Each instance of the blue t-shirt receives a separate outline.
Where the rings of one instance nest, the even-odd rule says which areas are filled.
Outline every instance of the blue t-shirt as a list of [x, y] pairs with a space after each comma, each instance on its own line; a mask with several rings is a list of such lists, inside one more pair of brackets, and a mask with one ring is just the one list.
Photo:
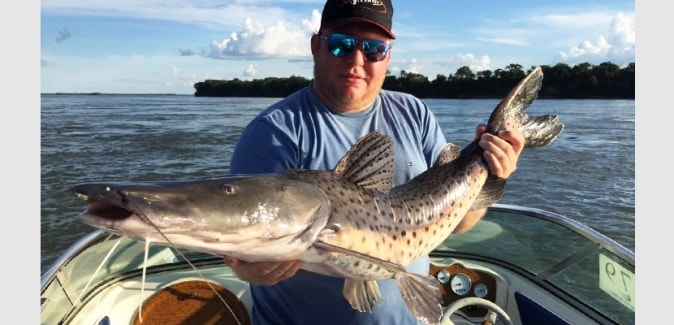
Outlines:
[[[230, 165], [230, 174], [249, 174], [268, 173], [288, 169], [332, 170], [342, 157], [358, 139], [375, 130], [392, 137], [395, 156], [395, 174], [394, 185], [403, 184], [432, 165], [444, 147], [446, 140], [432, 112], [420, 99], [405, 93], [382, 90], [371, 107], [360, 113], [342, 113], [331, 110], [319, 101], [309, 85], [268, 108], [251, 121], [242, 133], [233, 153]], [[417, 324], [416, 319], [410, 314], [393, 280], [379, 280], [382, 302], [374, 307], [371, 313], [358, 311], [351, 308], [342, 293], [344, 279], [300, 270], [291, 278], [270, 286], [250, 285], [253, 301], [253, 320], [255, 324]], [[429, 259], [427, 255], [407, 266], [412, 273], [429, 274]]]

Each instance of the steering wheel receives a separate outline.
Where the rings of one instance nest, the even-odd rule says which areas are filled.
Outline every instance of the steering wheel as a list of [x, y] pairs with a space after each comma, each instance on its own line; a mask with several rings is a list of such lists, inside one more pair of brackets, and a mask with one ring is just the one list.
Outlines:
[[441, 322], [444, 325], [454, 325], [454, 322], [450, 320], [451, 315], [455, 313], [461, 308], [472, 305], [478, 305], [487, 308], [489, 311], [484, 320], [493, 324], [496, 322], [496, 315], [500, 319], [507, 325], [514, 325], [506, 312], [501, 307], [490, 301], [482, 298], [474, 297], [466, 297], [458, 300], [454, 302], [446, 308], [445, 308]]

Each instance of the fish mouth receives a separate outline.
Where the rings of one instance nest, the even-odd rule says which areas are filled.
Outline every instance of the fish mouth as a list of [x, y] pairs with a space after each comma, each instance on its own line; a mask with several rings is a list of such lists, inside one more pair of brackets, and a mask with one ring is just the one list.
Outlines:
[[83, 213], [89, 215], [104, 219], [115, 220], [122, 220], [138, 214], [125, 208], [112, 204], [105, 202], [99, 201], [91, 202], [91, 203]]
[[[71, 190], [80, 198], [88, 202], [89, 204], [84, 212], [81, 213], [81, 217], [87, 216], [87, 219], [109, 220], [113, 221], [118, 220], [123, 220], [135, 215], [141, 219], [137, 212], [128, 208], [129, 199], [122, 191], [112, 190], [110, 186], [100, 187], [87, 187], [81, 184], [72, 187]], [[92, 192], [92, 188], [98, 189]]]
[[135, 232], [145, 229], [156, 229], [157, 226], [148, 220], [140, 211], [136, 211], [130, 207], [131, 200], [123, 191], [115, 190], [110, 186], [95, 186], [77, 185], [72, 188], [76, 195], [89, 203], [86, 209], [79, 215], [79, 219], [86, 224], [101, 229], [124, 236], [129, 236], [133, 238], [145, 239], [130, 234], [129, 229]]
[[82, 222], [91, 226], [122, 236], [126, 236], [140, 241], [144, 241], [148, 239], [150, 230], [156, 231], [157, 227], [141, 214], [120, 206], [103, 201], [90, 202], [90, 203], [86, 210], [79, 214], [79, 218]]

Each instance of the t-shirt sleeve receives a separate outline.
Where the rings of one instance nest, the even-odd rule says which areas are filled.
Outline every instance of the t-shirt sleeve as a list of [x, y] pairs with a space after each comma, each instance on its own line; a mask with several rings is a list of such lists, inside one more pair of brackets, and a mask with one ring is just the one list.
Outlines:
[[296, 168], [298, 155], [297, 150], [297, 145], [289, 133], [280, 128], [275, 126], [270, 122], [264, 119], [258, 118], [251, 122], [243, 131], [236, 145], [230, 161], [230, 174], [252, 174], [269, 173], [287, 169]]
[[442, 151], [446, 143], [446, 139], [440, 125], [431, 109], [423, 102], [421, 104], [422, 110], [421, 125], [423, 146], [423, 150], [428, 169], [429, 168], [434, 165], [436, 160]]

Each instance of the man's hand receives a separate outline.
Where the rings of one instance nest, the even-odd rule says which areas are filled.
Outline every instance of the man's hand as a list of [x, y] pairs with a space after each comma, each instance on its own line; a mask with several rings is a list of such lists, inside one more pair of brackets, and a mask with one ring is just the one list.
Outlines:
[[301, 266], [301, 262], [296, 260], [292, 261], [268, 262], [249, 262], [228, 256], [223, 256], [224, 260], [227, 265], [233, 269], [236, 274], [241, 280], [258, 285], [272, 285], [291, 277], [298, 271]]
[[507, 178], [516, 170], [518, 158], [522, 151], [525, 143], [522, 133], [517, 130], [500, 130], [497, 136], [485, 133], [486, 125], [477, 125], [476, 134], [480, 139], [479, 145], [484, 149], [483, 155], [489, 167], [491, 173], [496, 176], [502, 178]]

